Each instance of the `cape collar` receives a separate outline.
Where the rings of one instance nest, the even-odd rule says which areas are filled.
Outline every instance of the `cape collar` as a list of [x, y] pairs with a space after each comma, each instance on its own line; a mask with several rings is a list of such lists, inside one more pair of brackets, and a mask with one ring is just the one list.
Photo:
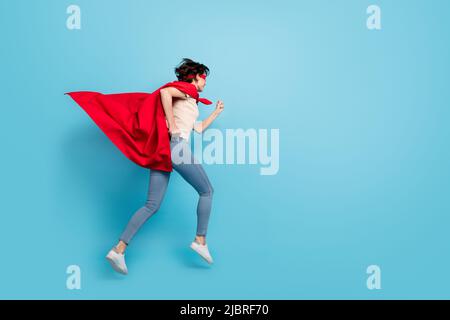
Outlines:
[[209, 105], [213, 103], [208, 99], [199, 97], [199, 93], [195, 85], [194, 84], [182, 81], [174, 81], [164, 86], [173, 86], [179, 89], [190, 96], [195, 99], [197, 103], [200, 102], [206, 105]]
[[196, 99], [197, 103], [200, 102], [206, 105], [209, 105], [213, 103], [209, 100], [205, 98], [200, 98], [199, 95], [198, 91], [195, 85], [191, 83], [186, 83], [189, 85], [193, 88], [192, 91], [194, 94], [190, 96], [195, 99]]

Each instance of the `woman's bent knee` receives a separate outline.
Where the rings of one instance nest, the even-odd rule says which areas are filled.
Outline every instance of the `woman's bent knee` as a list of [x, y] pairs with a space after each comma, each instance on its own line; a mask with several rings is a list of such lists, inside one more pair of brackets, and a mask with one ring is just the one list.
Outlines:
[[213, 189], [212, 185], [209, 185], [207, 190], [199, 192], [199, 195], [202, 196], [208, 196], [212, 197], [214, 193], [214, 187]]
[[153, 213], [157, 212], [160, 206], [158, 203], [153, 202], [149, 201], [150, 202], [146, 202], [144, 206], [147, 209], [151, 212]]

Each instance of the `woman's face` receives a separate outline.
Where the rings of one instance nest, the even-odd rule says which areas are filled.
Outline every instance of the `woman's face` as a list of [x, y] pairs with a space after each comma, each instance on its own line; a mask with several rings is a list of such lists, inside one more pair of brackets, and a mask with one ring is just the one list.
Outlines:
[[196, 75], [196, 77], [194, 81], [196, 82], [196, 86], [198, 91], [200, 92], [203, 91], [203, 90], [206, 85], [206, 79], [204, 79], [198, 75]]

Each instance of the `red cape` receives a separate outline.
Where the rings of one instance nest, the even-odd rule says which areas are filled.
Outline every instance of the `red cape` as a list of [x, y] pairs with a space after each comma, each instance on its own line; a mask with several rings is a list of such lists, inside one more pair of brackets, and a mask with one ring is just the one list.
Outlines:
[[213, 102], [200, 97], [194, 84], [178, 81], [174, 81], [164, 85], [152, 93], [131, 93], [103, 94], [98, 92], [84, 91], [66, 93], [85, 111], [115, 145], [131, 160], [142, 167], [170, 172], [172, 171], [170, 140], [166, 119], [160, 96], [160, 90], [166, 87], [174, 87], [187, 94], [196, 100], [208, 105]]

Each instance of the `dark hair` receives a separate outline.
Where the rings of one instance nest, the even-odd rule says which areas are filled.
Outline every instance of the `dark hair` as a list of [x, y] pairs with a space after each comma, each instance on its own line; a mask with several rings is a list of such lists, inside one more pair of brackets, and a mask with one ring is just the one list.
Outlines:
[[175, 69], [175, 73], [178, 79], [178, 81], [182, 81], [191, 83], [194, 80], [186, 78], [190, 75], [204, 74], [208, 75], [209, 73], [209, 68], [203, 64], [199, 63], [187, 58], [184, 58], [181, 62]]

